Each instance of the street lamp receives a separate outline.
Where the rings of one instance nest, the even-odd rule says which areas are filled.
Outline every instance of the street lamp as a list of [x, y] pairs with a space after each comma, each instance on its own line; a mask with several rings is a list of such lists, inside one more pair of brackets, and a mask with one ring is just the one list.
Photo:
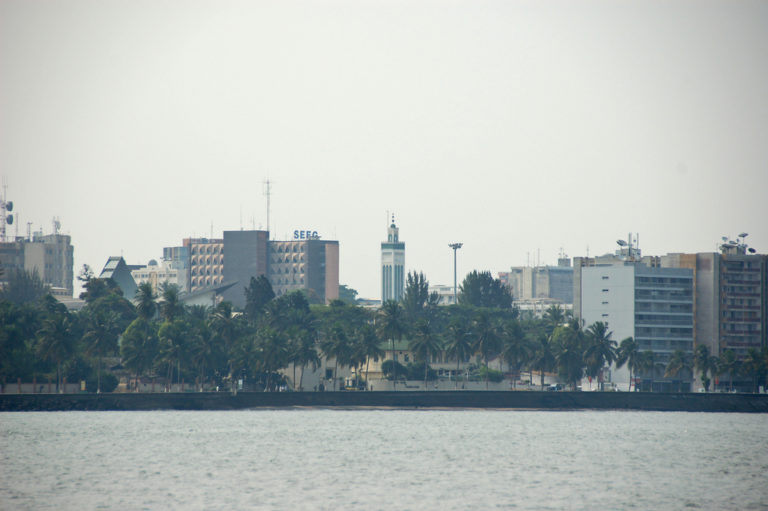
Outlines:
[[458, 303], [457, 302], [457, 272], [456, 270], [457, 252], [458, 249], [462, 248], [463, 243], [452, 243], [448, 246], [453, 249], [454, 253], [454, 304]]

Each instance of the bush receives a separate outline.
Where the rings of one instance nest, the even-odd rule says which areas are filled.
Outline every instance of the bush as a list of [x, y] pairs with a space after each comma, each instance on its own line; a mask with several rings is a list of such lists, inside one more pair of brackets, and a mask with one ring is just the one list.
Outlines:
[[[117, 388], [119, 382], [117, 377], [113, 374], [109, 372], [102, 372], [101, 377], [101, 393], [112, 392]], [[98, 385], [97, 374], [95, 372], [86, 379], [86, 391], [94, 393], [97, 391]]]
[[[414, 363], [409, 363], [407, 367], [407, 379], [412, 380], [419, 380], [424, 381], [424, 376], [425, 366], [424, 362], [418, 362]], [[430, 366], [427, 371], [427, 380], [432, 381], [437, 380], [437, 372], [433, 369]]]
[[394, 362], [393, 360], [387, 360], [382, 363], [382, 371], [386, 379], [393, 380], [393, 366], [394, 364], [397, 379], [401, 379], [405, 378], [408, 374], [407, 368], [398, 362]]

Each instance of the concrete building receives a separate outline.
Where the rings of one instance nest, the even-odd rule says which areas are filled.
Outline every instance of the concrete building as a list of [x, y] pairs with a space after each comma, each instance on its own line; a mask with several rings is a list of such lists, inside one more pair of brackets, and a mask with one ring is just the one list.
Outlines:
[[257, 277], [261, 275], [268, 275], [269, 259], [269, 232], [262, 230], [238, 230], [234, 231], [223, 231], [223, 283], [235, 283], [235, 285], [223, 292], [223, 298], [242, 308], [245, 304], [245, 298], [244, 289], [249, 285], [251, 277]]
[[393, 215], [392, 221], [387, 231], [387, 240], [381, 243], [382, 303], [388, 300], [393, 300], [400, 301], [404, 295], [405, 279], [405, 243], [399, 240], [399, 228], [396, 226]]
[[439, 305], [443, 306], [455, 304], [454, 297], [454, 289], [452, 285], [430, 285], [428, 289], [429, 294], [437, 293], [440, 298]]
[[188, 247], [180, 246], [174, 247], [164, 247], [162, 260], [169, 265], [171, 269], [179, 270], [177, 283], [183, 292], [189, 292], [189, 264], [190, 260]]
[[73, 293], [74, 275], [73, 267], [74, 261], [73, 255], [74, 251], [69, 235], [56, 234], [44, 235], [40, 232], [36, 232], [30, 239], [19, 237], [14, 241], [0, 242], [0, 263], [5, 271], [0, 278], [0, 283], [12, 270], [21, 270], [31, 273], [36, 271], [43, 282], [50, 286], [53, 294], [63, 297], [72, 297]]
[[499, 280], [510, 288], [514, 300], [528, 301], [541, 299], [554, 300], [560, 303], [567, 304], [573, 303], [573, 277], [574, 273], [569, 259], [562, 259], [558, 266], [512, 267], [509, 272], [499, 272]]
[[323, 240], [317, 237], [312, 237], [308, 239], [284, 241], [270, 241], [269, 246], [269, 273], [268, 277], [276, 295], [280, 296], [291, 291], [302, 290], [306, 292], [309, 301], [313, 303], [327, 303], [339, 297], [339, 241]]
[[[636, 384], [662, 391], [690, 390], [692, 375], [687, 371], [670, 378], [663, 377], [664, 369], [672, 353], [679, 349], [692, 359], [694, 336], [694, 280], [693, 271], [687, 268], [663, 268], [651, 267], [639, 262], [625, 261], [619, 263], [598, 264], [581, 268], [580, 318], [584, 320], [586, 326], [598, 321], [605, 322], [613, 333], [612, 339], [618, 342], [630, 336], [638, 342], [640, 352], [653, 351], [657, 368], [637, 376]], [[619, 370], [612, 368], [613, 373], [608, 381], [614, 382], [623, 390], [629, 390], [629, 372], [626, 366]]]
[[189, 278], [188, 276], [189, 287], [188, 292], [194, 292], [209, 287], [216, 287], [221, 285], [224, 281], [224, 239], [187, 238], [183, 240], [183, 247], [186, 247], [189, 253]]
[[162, 285], [172, 284], [178, 286], [181, 292], [185, 292], [185, 285], [187, 277], [186, 272], [186, 268], [174, 268], [172, 262], [164, 260], [160, 264], [154, 259], [149, 261], [147, 265], [138, 267], [131, 270], [131, 274], [137, 286], [145, 282], [149, 282], [152, 286], [154, 292], [159, 295], [162, 291]]

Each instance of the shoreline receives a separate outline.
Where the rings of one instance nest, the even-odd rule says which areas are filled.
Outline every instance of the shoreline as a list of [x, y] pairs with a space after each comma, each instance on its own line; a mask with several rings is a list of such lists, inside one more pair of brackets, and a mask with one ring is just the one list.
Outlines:
[[218, 410], [339, 408], [364, 409], [465, 409], [512, 410], [611, 410], [768, 413], [768, 394], [668, 393], [583, 392], [481, 391], [397, 392], [287, 392], [283, 393], [241, 392], [236, 395], [225, 393], [153, 393], [57, 394], [16, 394], [0, 395], [0, 412], [45, 411], [87, 411]]

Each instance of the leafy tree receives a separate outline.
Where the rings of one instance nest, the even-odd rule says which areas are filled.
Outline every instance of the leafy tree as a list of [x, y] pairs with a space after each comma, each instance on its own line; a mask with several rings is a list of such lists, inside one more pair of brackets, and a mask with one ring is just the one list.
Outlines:
[[754, 392], [759, 391], [759, 382], [764, 381], [768, 372], [768, 348], [763, 348], [760, 352], [754, 348], [749, 348], [748, 350], [742, 366], [748, 376], [752, 379]]
[[502, 329], [501, 357], [506, 361], [510, 370], [513, 374], [513, 387], [516, 388], [516, 383], [519, 378], [522, 367], [530, 360], [532, 353], [531, 347], [527, 341], [527, 339], [519, 322], [515, 320], [506, 322]]
[[551, 338], [539, 333], [534, 339], [533, 344], [534, 347], [533, 356], [530, 363], [532, 368], [540, 371], [540, 384], [543, 391], [544, 385], [544, 373], [551, 370], [555, 364], [554, 347], [551, 342]]
[[138, 387], [139, 377], [152, 367], [159, 353], [159, 345], [156, 327], [153, 323], [149, 321], [141, 315], [128, 326], [121, 339], [120, 350], [124, 366], [134, 372], [137, 384], [136, 390], [138, 391]]
[[162, 294], [161, 292], [162, 301], [160, 304], [160, 309], [163, 319], [168, 322], [172, 322], [177, 319], [183, 316], [185, 311], [184, 306], [180, 299], [181, 292], [179, 286], [175, 284], [164, 283], [162, 286]]
[[555, 304], [547, 308], [542, 318], [544, 322], [547, 335], [552, 335], [555, 329], [563, 325], [566, 320], [566, 316], [565, 312], [560, 305]]
[[264, 309], [267, 303], [275, 298], [275, 294], [269, 281], [266, 276], [262, 274], [257, 277], [251, 277], [249, 285], [244, 289], [245, 293], [246, 303], [244, 311], [246, 315], [253, 320], [257, 319]]
[[139, 285], [136, 293], [134, 299], [138, 316], [146, 321], [150, 320], [154, 317], [157, 310], [156, 295], [150, 282], [144, 282]]
[[32, 303], [36, 302], [43, 298], [49, 292], [50, 287], [43, 282], [36, 268], [32, 272], [28, 272], [18, 269], [14, 269], [8, 272], [7, 278], [5, 283], [0, 290], [0, 300], [4, 300], [15, 304]]
[[179, 381], [181, 380], [181, 364], [187, 362], [186, 357], [188, 353], [187, 345], [188, 331], [188, 323], [182, 319], [175, 319], [171, 321], [166, 321], [161, 324], [158, 330], [158, 337], [160, 341], [160, 360], [168, 365], [166, 381], [169, 389], [173, 384], [173, 369], [175, 363], [177, 366], [177, 373]]
[[428, 281], [423, 273], [408, 272], [402, 302], [403, 309], [408, 317], [416, 319], [427, 304], [429, 297], [429, 285]]
[[583, 356], [584, 350], [584, 337], [576, 322], [576, 328], [572, 325], [558, 326], [554, 331], [552, 337], [552, 344], [554, 348], [554, 357], [559, 377], [564, 381], [571, 383], [574, 389], [576, 388], [583, 375], [585, 365]]
[[323, 354], [327, 359], [334, 358], [333, 385], [333, 390], [336, 390], [337, 371], [339, 365], [346, 366], [351, 360], [353, 351], [352, 346], [342, 323], [337, 322], [327, 333], [320, 345]]
[[701, 344], [696, 347], [694, 354], [694, 367], [699, 371], [702, 382], [706, 391], [709, 391], [711, 380], [710, 376], [714, 377], [717, 371], [718, 358], [711, 355], [708, 346]]
[[500, 280], [492, 277], [490, 272], [479, 272], [475, 270], [467, 275], [461, 285], [458, 300], [460, 304], [478, 307], [487, 307], [505, 309], [512, 309], [512, 297], [508, 288], [502, 284]]
[[727, 349], [721, 353], [717, 364], [719, 375], [728, 374], [729, 380], [729, 390], [733, 391], [733, 376], [738, 373], [741, 366], [741, 362], [737, 358], [733, 350]]
[[367, 386], [369, 379], [369, 367], [371, 358], [376, 362], [385, 356], [385, 352], [381, 347], [381, 339], [376, 330], [370, 323], [366, 323], [360, 327], [357, 335], [360, 350], [366, 362], [366, 366], [365, 377]]
[[407, 368], [398, 362], [392, 359], [388, 359], [382, 363], [381, 369], [383, 374], [385, 378], [393, 381], [397, 381], [399, 379], [405, 378], [408, 376], [408, 372]]
[[356, 304], [357, 302], [358, 291], [346, 285], [339, 285], [339, 297], [338, 299], [347, 304]]
[[260, 356], [260, 366], [262, 371], [266, 373], [267, 377], [265, 386], [267, 390], [271, 390], [271, 380], [272, 374], [277, 372], [287, 366], [289, 354], [286, 339], [280, 332], [272, 328], [263, 328], [257, 331], [256, 341]]

